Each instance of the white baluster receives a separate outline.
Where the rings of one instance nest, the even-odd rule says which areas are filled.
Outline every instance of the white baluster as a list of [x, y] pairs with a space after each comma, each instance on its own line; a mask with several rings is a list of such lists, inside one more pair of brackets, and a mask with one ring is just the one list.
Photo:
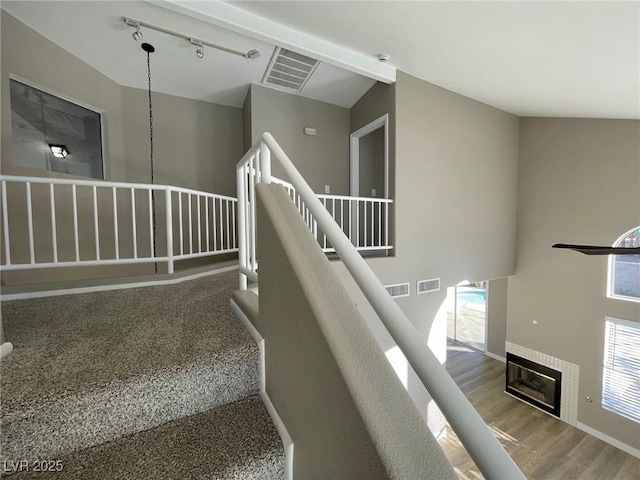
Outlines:
[[118, 223], [118, 216], [117, 199], [117, 195], [116, 188], [115, 185], [112, 189], [113, 214], [114, 230], [115, 254], [115, 258], [118, 259], [120, 258], [119, 253], [119, 246]]
[[9, 223], [8, 218], [7, 195], [7, 182], [2, 180], [2, 206], [3, 222], [5, 253], [5, 257], [6, 265], [11, 265], [10, 244]]

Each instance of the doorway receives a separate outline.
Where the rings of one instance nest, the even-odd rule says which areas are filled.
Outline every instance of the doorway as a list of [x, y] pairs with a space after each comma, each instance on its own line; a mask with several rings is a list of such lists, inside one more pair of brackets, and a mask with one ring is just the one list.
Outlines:
[[349, 235], [354, 245], [359, 249], [363, 255], [388, 255], [388, 249], [384, 248], [380, 249], [376, 248], [383, 245], [382, 239], [386, 239], [388, 235], [388, 204], [371, 199], [389, 199], [388, 165], [389, 161], [389, 126], [388, 113], [354, 132], [350, 136], [350, 195], [352, 199], [350, 203], [350, 218], [355, 220], [349, 225]]
[[486, 281], [458, 285], [447, 289], [448, 317], [447, 335], [451, 340], [482, 352], [486, 351], [486, 328], [487, 296], [488, 290]]
[[350, 134], [350, 195], [357, 197], [367, 197], [388, 198], [388, 160], [389, 154], [388, 140], [389, 134], [388, 113]]

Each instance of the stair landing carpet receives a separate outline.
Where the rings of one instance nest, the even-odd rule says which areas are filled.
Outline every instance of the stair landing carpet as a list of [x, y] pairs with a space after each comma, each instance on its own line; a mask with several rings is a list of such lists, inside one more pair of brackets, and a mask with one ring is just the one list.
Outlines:
[[[169, 428], [170, 422], [211, 414], [218, 408], [258, 394], [258, 348], [229, 307], [229, 299], [237, 284], [237, 273], [225, 273], [171, 285], [3, 302], [2, 313], [5, 334], [14, 345], [16, 351], [0, 363], [2, 395], [1, 458], [6, 461], [58, 458], [93, 447], [125, 449], [139, 432], [149, 433], [158, 428], [168, 428], [167, 435], [176, 435], [180, 425]], [[88, 450], [76, 458], [91, 459], [93, 454]], [[211, 426], [199, 426], [198, 431], [209, 432]]]

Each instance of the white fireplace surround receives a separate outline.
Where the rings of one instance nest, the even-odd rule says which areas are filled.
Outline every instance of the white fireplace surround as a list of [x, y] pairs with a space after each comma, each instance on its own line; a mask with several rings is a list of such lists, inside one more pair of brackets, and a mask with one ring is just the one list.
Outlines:
[[507, 341], [505, 345], [506, 352], [511, 353], [544, 366], [562, 372], [561, 397], [560, 418], [567, 423], [577, 427], [578, 394], [579, 376], [579, 366], [563, 360]]

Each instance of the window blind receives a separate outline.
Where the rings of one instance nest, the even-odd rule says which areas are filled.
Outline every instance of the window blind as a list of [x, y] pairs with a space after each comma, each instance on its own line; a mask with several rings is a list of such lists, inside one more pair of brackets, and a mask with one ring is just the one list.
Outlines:
[[602, 406], [609, 410], [640, 423], [640, 323], [610, 317], [606, 316], [604, 356]]

